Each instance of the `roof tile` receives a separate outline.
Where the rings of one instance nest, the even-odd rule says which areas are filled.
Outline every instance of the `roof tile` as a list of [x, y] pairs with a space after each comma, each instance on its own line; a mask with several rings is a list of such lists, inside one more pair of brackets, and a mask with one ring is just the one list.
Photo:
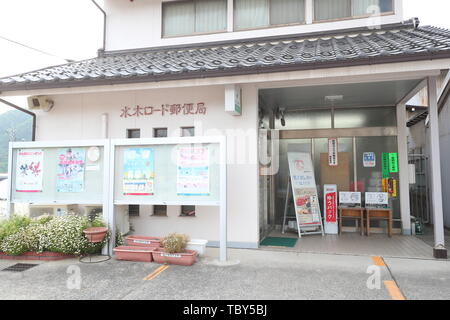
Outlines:
[[415, 27], [410, 25], [384, 30], [367, 30], [359, 32], [341, 32], [334, 35], [307, 38], [300, 36], [268, 41], [256, 40], [245, 43], [231, 43], [206, 45], [195, 48], [169, 48], [129, 51], [121, 53], [107, 53], [103, 56], [91, 59], [43, 69], [0, 79], [0, 91], [16, 90], [50, 86], [54, 87], [67, 86], [75, 81], [74, 85], [90, 85], [126, 81], [158, 81], [170, 76], [172, 80], [180, 76], [196, 78], [202, 72], [202, 77], [211, 75], [227, 75], [230, 71], [234, 74], [244, 71], [248, 73], [265, 71], [272, 72], [282, 67], [295, 68], [308, 68], [325, 67], [331, 64], [342, 64], [370, 59], [372, 64], [377, 59], [384, 61], [391, 58], [413, 59], [417, 56], [423, 59], [430, 58], [437, 54], [446, 54], [440, 57], [450, 57], [450, 31], [433, 27]]

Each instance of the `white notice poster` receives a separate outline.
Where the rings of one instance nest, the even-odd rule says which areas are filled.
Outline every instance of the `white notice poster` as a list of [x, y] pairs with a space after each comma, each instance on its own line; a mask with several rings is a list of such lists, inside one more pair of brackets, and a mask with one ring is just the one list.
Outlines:
[[16, 192], [42, 192], [43, 170], [43, 151], [40, 149], [23, 149], [18, 151], [17, 155], [16, 172]]
[[288, 157], [289, 167], [291, 178], [293, 194], [296, 213], [297, 223], [299, 227], [299, 236], [302, 227], [312, 227], [321, 225], [321, 215], [314, 173], [314, 169], [312, 163], [310, 153], [289, 152]]
[[206, 147], [182, 147], [177, 150], [177, 195], [186, 196], [208, 196], [210, 192], [209, 180], [210, 182], [209, 171], [210, 166], [209, 159], [209, 149]]

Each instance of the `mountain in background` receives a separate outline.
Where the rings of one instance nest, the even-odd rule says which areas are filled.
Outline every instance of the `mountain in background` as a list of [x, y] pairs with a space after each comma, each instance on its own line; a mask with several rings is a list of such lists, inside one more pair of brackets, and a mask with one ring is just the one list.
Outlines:
[[0, 173], [7, 173], [8, 169], [8, 149], [9, 141], [30, 141], [32, 137], [32, 118], [31, 116], [17, 110], [14, 110], [1, 114], [0, 115]]

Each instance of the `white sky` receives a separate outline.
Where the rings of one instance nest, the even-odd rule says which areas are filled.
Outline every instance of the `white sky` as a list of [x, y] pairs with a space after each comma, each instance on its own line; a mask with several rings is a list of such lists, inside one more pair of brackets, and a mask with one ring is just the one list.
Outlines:
[[[62, 58], [78, 60], [95, 57], [98, 49], [102, 46], [103, 16], [90, 0], [0, 0], [0, 36], [13, 40], [52, 54], [61, 58], [48, 56], [0, 39], [0, 77], [11, 75], [59, 64], [66, 63]], [[422, 25], [432, 25], [450, 29], [450, 0], [404, 0], [404, 20], [413, 17], [419, 17]], [[0, 113], [7, 111], [7, 107], [0, 105]], [[24, 100], [10, 99], [12, 102]], [[104, 1], [98, 0], [99, 5]]]

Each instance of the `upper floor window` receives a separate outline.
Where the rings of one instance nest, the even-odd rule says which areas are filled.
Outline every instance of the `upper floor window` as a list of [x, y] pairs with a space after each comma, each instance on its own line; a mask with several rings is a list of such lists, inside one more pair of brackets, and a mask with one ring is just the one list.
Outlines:
[[365, 16], [377, 13], [382, 13], [393, 12], [393, 0], [314, 0], [314, 15], [316, 21], [331, 20], [348, 18], [361, 16]]
[[274, 25], [278, 25], [298, 23], [305, 23], [305, 0], [235, 0], [234, 5], [234, 9], [235, 29], [237, 30], [266, 27]]
[[227, 19], [227, 0], [188, 0], [186, 1], [182, 1], [168, 2], [164, 3], [162, 8], [163, 12], [163, 36], [169, 37], [174, 36], [190, 35], [198, 33], [205, 33], [226, 31]]

